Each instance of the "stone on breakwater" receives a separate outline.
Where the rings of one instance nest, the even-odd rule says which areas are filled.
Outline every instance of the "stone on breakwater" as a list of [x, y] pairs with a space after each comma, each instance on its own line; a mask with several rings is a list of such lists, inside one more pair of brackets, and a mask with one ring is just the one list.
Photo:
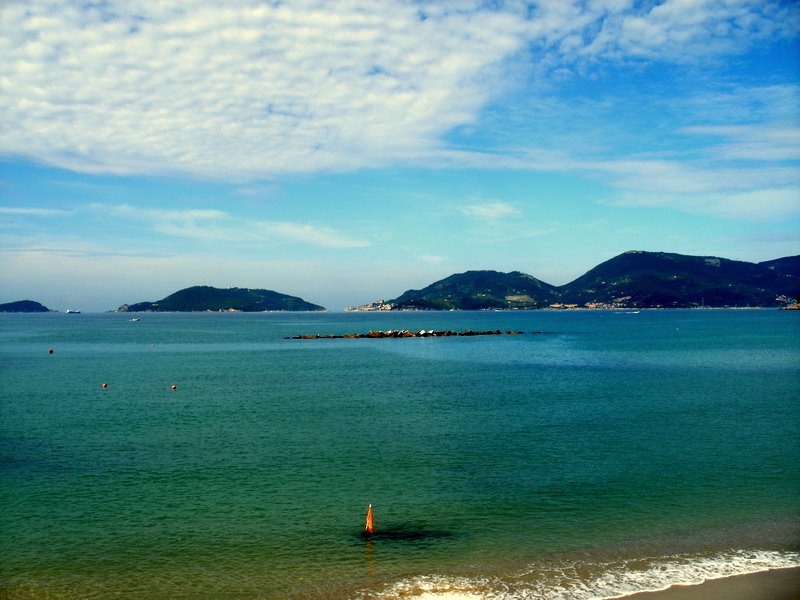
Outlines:
[[321, 335], [317, 334], [292, 336], [284, 339], [362, 339], [367, 338], [371, 339], [400, 338], [429, 337], [468, 336], [499, 335], [519, 335], [525, 333], [520, 331], [504, 331], [498, 330], [481, 331], [467, 330], [459, 332], [448, 330], [421, 330], [417, 332], [405, 330], [370, 331], [366, 333], [357, 333], [341, 335]]

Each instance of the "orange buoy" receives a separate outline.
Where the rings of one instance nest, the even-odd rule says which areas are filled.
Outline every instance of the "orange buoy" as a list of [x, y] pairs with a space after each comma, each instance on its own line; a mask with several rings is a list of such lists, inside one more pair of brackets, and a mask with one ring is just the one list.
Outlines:
[[104, 389], [106, 389], [108, 386], [108, 384], [106, 383], [102, 383], [101, 387]]
[[172, 390], [176, 390], [177, 388], [177, 386], [176, 385], [172, 385], [171, 388]]
[[371, 504], [369, 504], [367, 513], [366, 517], [365, 528], [365, 532], [370, 534], [374, 533], [373, 516], [373, 509]]

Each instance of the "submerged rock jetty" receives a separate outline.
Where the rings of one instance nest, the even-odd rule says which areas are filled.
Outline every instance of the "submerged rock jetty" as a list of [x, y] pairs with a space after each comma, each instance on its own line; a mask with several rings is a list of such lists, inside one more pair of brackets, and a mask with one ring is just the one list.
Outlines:
[[490, 330], [485, 331], [465, 330], [460, 332], [449, 330], [422, 330], [418, 331], [402, 330], [389, 330], [385, 331], [370, 331], [366, 333], [358, 333], [338, 335], [322, 335], [316, 334], [291, 336], [284, 339], [300, 339], [304, 340], [313, 339], [362, 339], [367, 338], [371, 339], [433, 337], [470, 336], [501, 335], [520, 335], [524, 333], [520, 331], [512, 331]]

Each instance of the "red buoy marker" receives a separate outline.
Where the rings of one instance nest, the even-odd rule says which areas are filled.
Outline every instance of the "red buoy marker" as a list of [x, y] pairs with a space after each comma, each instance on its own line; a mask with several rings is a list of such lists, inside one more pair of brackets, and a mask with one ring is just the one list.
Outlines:
[[104, 389], [106, 389], [108, 386], [108, 384], [106, 383], [102, 383], [101, 387]]
[[176, 390], [177, 388], [177, 386], [173, 384], [171, 387], [172, 390]]
[[373, 514], [373, 509], [371, 504], [369, 504], [367, 513], [366, 517], [365, 528], [365, 533], [372, 534], [374, 533]]
[[54, 353], [54, 349], [53, 348], [49, 348], [48, 351], [49, 354], [53, 354]]

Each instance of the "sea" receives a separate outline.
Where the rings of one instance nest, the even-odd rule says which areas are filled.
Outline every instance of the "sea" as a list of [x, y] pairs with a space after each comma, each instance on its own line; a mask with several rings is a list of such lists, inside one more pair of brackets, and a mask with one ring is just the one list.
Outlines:
[[[0, 597], [11, 599], [127, 599], [582, 600], [611, 598], [722, 577], [800, 565], [800, 312], [772, 310], [541, 311], [502, 312], [0, 314]], [[333, 335], [397, 330], [516, 331], [522, 334], [384, 339], [289, 339], [298, 335]], [[374, 536], [362, 536], [368, 505], [374, 510]]]

